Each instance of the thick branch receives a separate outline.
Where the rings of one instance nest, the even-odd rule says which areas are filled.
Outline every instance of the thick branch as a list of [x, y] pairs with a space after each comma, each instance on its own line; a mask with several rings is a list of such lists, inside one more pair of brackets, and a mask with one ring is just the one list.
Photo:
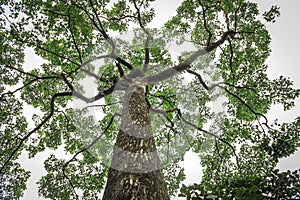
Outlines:
[[147, 36], [147, 38], [145, 44], [145, 59], [143, 67], [143, 73], [146, 73], [147, 71], [147, 70], [149, 63], [150, 59], [149, 44], [150, 42], [153, 38], [149, 31], [146, 29], [142, 22], [140, 9], [137, 4], [136, 1], [137, 0], [132, 1], [134, 2], [134, 7], [136, 8], [137, 12], [137, 18], [140, 26], [144, 32]]
[[171, 68], [165, 70], [161, 72], [156, 75], [145, 77], [143, 80], [146, 84], [160, 82], [164, 80], [166, 80], [176, 75], [181, 72], [190, 68], [192, 62], [193, 62], [199, 57], [205, 55], [210, 52], [214, 50], [225, 42], [229, 36], [234, 36], [236, 32], [230, 31], [227, 32], [225, 32], [221, 38], [222, 39], [220, 39], [204, 49], [199, 50], [197, 51], [189, 57], [182, 63]]
[[223, 84], [237, 89], [245, 89], [253, 91], [256, 95], [257, 94], [257, 90], [256, 90], [253, 88], [249, 86], [238, 86], [228, 83], [224, 82]]
[[196, 76], [199, 80], [201, 84], [205, 89], [209, 91], [210, 90], [214, 89], [215, 87], [219, 86], [219, 84], [223, 83], [223, 82], [211, 85], [212, 86], [207, 86], [207, 85], [202, 78], [203, 77], [199, 74], [191, 70], [187, 70], [187, 72]]
[[151, 37], [150, 33], [147, 37], [145, 44], [145, 59], [143, 67], [143, 74], [145, 74], [147, 72], [149, 63], [150, 61], [150, 57], [149, 44], [152, 39], [152, 35]]
[[125, 66], [130, 70], [134, 69], [134, 67], [129, 63], [125, 60], [121, 58], [116, 55], [111, 56], [117, 61]]
[[103, 16], [99, 16], [99, 17], [109, 21], [120, 21], [127, 18], [135, 18], [135, 16], [133, 15], [125, 15], [123, 16], [118, 17], [114, 17], [108, 18]]
[[117, 62], [115, 63], [120, 75], [120, 77], [123, 77], [125, 73], [124, 72], [119, 62]]
[[105, 54], [107, 55], [102, 55], [95, 57], [97, 58], [92, 58], [82, 63], [78, 68], [77, 70], [76, 68], [76, 72], [78, 69], [82, 69], [83, 68], [90, 63], [96, 60], [98, 60], [108, 58], [113, 58], [113, 55], [111, 54]]
[[79, 69], [88, 75], [95, 78], [97, 80], [99, 80], [105, 83], [115, 82], [114, 81], [114, 80], [107, 79], [102, 77], [103, 76], [100, 77], [94, 73], [87, 69], [81, 69], [83, 68]]
[[101, 91], [95, 96], [91, 98], [89, 98], [76, 91], [73, 86], [67, 79], [64, 75], [62, 75], [63, 79], [67, 85], [71, 90], [72, 91], [72, 95], [82, 100], [87, 103], [91, 103], [96, 101], [112, 93], [114, 90], [116, 83], [114, 84], [109, 88], [107, 90]]
[[206, 13], [207, 9], [205, 9], [203, 4], [202, 4], [201, 0], [198, 0], [198, 3], [201, 5], [202, 9], [203, 24], [205, 29], [209, 36], [208, 37], [207, 44], [209, 47], [211, 39], [212, 38], [212, 34], [210, 30], [208, 29], [208, 25], [206, 17]]

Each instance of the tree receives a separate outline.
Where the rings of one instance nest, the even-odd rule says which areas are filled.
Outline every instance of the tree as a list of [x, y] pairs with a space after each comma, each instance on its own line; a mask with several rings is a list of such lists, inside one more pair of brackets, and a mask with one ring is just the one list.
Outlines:
[[[147, 28], [147, 24], [154, 18], [155, 12], [151, 6], [152, 0], [103, 1], [89, 0], [75, 1], [71, 0], [39, 1], [34, 0], [10, 1], [1, 1], [1, 88], [1, 140], [1, 195], [3, 199], [17, 199], [22, 196], [30, 173], [21, 168], [17, 158], [25, 150], [32, 157], [48, 148], [55, 149], [62, 145], [71, 159], [58, 159], [52, 154], [44, 163], [47, 174], [39, 179], [39, 194], [50, 199], [98, 199], [105, 186], [103, 199], [168, 199], [180, 189], [180, 195], [190, 199], [281, 199], [294, 198], [300, 195], [299, 171], [278, 172], [275, 167], [279, 159], [293, 154], [300, 145], [300, 116], [292, 122], [269, 122], [265, 115], [273, 104], [282, 104], [285, 111], [291, 109], [300, 91], [292, 87], [292, 81], [282, 76], [271, 81], [266, 74], [267, 66], [265, 62], [270, 52], [270, 36], [263, 22], [274, 22], [279, 13], [279, 8], [275, 6], [262, 14], [263, 19], [259, 20], [260, 13], [256, 4], [245, 0], [220, 1], [184, 0], [177, 10], [177, 15], [168, 20], [162, 29]], [[201, 163], [205, 168], [201, 183], [187, 186], [180, 184], [184, 178], [184, 171], [178, 164], [187, 150], [192, 150], [201, 157]], [[37, 54], [46, 62], [29, 70], [23, 68], [25, 48], [33, 48]], [[194, 51], [183, 51], [174, 58], [168, 50], [167, 44], [173, 39], [180, 45], [189, 40], [198, 49]], [[218, 96], [226, 97], [223, 112], [215, 113], [208, 105]], [[89, 87], [96, 83], [98, 92], [94, 97], [87, 96], [81, 83], [86, 78], [92, 78]], [[30, 105], [41, 111], [29, 120], [22, 112], [25, 105]], [[96, 119], [88, 115], [89, 107], [101, 107], [104, 117]], [[134, 29], [131, 42], [111, 36], [113, 32], [121, 34]], [[76, 109], [69, 104], [76, 99], [87, 104], [86, 108]], [[96, 70], [96, 60], [101, 60], [101, 69]], [[187, 76], [193, 79], [184, 84], [182, 79]], [[29, 121], [34, 121], [34, 128], [30, 128]], [[209, 131], [206, 123], [213, 123]], [[113, 150], [109, 147], [115, 142]], [[163, 151], [164, 157], [157, 153]], [[99, 106], [99, 100], [105, 104]]]

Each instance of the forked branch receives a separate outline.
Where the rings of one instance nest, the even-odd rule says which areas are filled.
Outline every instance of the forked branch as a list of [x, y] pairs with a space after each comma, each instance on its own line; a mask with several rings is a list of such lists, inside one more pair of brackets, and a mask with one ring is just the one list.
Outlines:
[[19, 145], [13, 150], [12, 151], [1, 167], [0, 169], [0, 173], [4, 173], [2, 172], [6, 169], [5, 168], [13, 158], [16, 153], [20, 150], [24, 143], [32, 134], [41, 129], [42, 126], [48, 122], [53, 115], [55, 111], [55, 100], [59, 97], [73, 96], [71, 92], [63, 92], [61, 93], [57, 93], [52, 96], [51, 103], [50, 102], [51, 107], [50, 112], [41, 123], [37, 126], [25, 136], [21, 139]]
[[62, 169], [64, 177], [67, 179], [72, 188], [74, 194], [76, 198], [76, 199], [80, 199], [79, 198], [76, 192], [75, 187], [71, 180], [67, 175], [66, 172], [66, 168], [71, 162], [75, 161], [76, 157], [80, 154], [88, 150], [97, 142], [101, 139], [101, 138], [107, 131], [111, 126], [113, 122], [115, 115], [110, 119], [110, 120], [104, 131], [90, 144], [88, 146], [83, 148], [79, 151], [69, 160], [63, 165]]
[[199, 131], [211, 136], [218, 140], [219, 140], [230, 147], [233, 153], [236, 158], [236, 163], [238, 167], [239, 168], [240, 168], [238, 155], [237, 155], [233, 146], [228, 142], [221, 137], [215, 134], [205, 130], [196, 125], [185, 119], [182, 115], [181, 110], [177, 108], [173, 108], [173, 109], [165, 111], [163, 110], [156, 109], [152, 109], [152, 111], [165, 115], [166, 115], [166, 113], [176, 112], [179, 118], [186, 124], [194, 128]]
[[192, 63], [199, 57], [205, 55], [214, 50], [225, 42], [229, 36], [232, 37], [236, 34], [234, 31], [226, 31], [221, 38], [204, 49], [199, 50], [194, 53], [183, 62], [175, 66], [165, 70], [155, 75], [149, 76], [144, 78], [143, 80], [146, 84], [160, 82], [164, 80], [166, 80], [176, 75], [177, 75], [183, 71], [188, 69], [190, 68]]

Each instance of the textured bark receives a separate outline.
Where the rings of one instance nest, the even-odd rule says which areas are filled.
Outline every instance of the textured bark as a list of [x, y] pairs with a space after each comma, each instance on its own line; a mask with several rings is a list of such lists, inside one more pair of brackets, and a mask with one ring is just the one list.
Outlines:
[[161, 163], [157, 153], [150, 122], [149, 111], [145, 98], [145, 92], [143, 87], [136, 86], [132, 86], [126, 91], [123, 106], [121, 126], [117, 137], [111, 165], [108, 174], [108, 178], [103, 198], [103, 200], [169, 200], [169, 197], [166, 184], [163, 176]]

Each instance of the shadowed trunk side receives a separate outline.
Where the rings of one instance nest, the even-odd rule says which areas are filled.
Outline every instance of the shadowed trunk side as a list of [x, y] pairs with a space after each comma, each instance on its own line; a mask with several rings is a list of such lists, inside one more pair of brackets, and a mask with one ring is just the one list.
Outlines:
[[158, 156], [152, 132], [149, 113], [149, 109], [146, 101], [144, 88], [135, 85], [128, 88], [124, 98], [121, 126], [116, 141], [114, 149], [112, 162], [108, 174], [108, 178], [103, 198], [103, 200], [168, 200], [170, 199], [162, 171], [162, 168], [160, 160]]

